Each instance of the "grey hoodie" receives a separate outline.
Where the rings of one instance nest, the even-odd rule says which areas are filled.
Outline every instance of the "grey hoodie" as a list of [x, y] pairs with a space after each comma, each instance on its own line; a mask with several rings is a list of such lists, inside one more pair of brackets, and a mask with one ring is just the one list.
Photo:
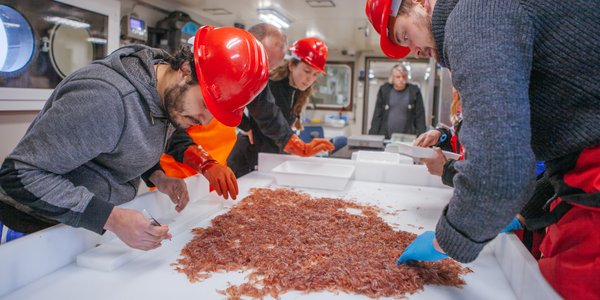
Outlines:
[[156, 77], [153, 66], [167, 56], [166, 52], [141, 45], [134, 45], [120, 48], [105, 58], [80, 69], [63, 80], [57, 87], [12, 153], [6, 158], [0, 170], [0, 220], [15, 231], [32, 232], [60, 222], [75, 227], [82, 227], [98, 233], [103, 232], [103, 228], [114, 206], [130, 201], [136, 196], [140, 177], [144, 173], [151, 174], [158, 166], [159, 159], [164, 150], [169, 124], [156, 88]]

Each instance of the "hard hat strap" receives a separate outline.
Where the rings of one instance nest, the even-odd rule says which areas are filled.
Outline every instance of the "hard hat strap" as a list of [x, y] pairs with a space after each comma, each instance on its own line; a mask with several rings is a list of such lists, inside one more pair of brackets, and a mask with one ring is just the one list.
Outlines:
[[390, 16], [394, 16], [393, 17], [397, 16], [398, 12], [403, 0], [392, 0], [391, 3], [391, 9]]

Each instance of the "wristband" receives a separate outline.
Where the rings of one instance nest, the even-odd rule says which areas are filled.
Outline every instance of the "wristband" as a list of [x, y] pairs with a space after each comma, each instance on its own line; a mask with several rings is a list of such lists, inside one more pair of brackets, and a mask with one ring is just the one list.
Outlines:
[[444, 143], [442, 142], [446, 141], [447, 137], [448, 137], [444, 130], [441, 128], [437, 128], [435, 129], [441, 133], [440, 139], [439, 137], [438, 142], [439, 143]]
[[439, 143], [443, 143], [447, 138], [447, 134], [443, 133], [442, 134], [439, 139]]

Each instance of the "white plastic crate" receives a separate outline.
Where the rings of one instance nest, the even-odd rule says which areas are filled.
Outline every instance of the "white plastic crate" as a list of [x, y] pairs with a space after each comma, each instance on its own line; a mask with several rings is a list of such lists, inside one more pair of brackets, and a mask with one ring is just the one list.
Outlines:
[[[409, 145], [404, 143], [391, 143], [386, 146], [385, 151], [388, 152], [397, 153], [415, 158], [431, 158], [435, 157], [435, 151], [431, 148], [427, 148]], [[442, 151], [445, 157], [449, 159], [457, 159], [461, 156], [455, 153], [446, 151]]]
[[275, 178], [278, 185], [334, 190], [343, 190], [354, 173], [355, 167], [351, 165], [334, 164], [313, 162], [291, 161], [286, 161], [273, 169], [272, 171], [275, 175]]

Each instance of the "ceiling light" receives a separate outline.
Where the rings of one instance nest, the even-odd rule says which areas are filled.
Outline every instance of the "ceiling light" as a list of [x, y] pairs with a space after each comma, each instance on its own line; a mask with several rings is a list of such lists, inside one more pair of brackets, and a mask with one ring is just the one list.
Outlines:
[[107, 40], [105, 39], [92, 37], [88, 37], [90, 38], [87, 38], [87, 41], [94, 44], [103, 44], [101, 45], [107, 44]]
[[266, 9], [257, 9], [258, 17], [261, 21], [271, 24], [281, 29], [285, 29], [289, 28], [290, 24], [291, 23], [289, 19], [284, 16], [280, 13], [273, 9], [268, 8]]
[[49, 17], [51, 16], [47, 16], [43, 19], [48, 22], [61, 25], [64, 25], [75, 28], [89, 28], [90, 24], [70, 19], [55, 16]]
[[317, 8], [324, 7], [335, 7], [335, 3], [331, 0], [306, 0], [306, 2], [309, 6]]
[[207, 8], [202, 10], [209, 13], [213, 15], [231, 15], [232, 13], [226, 9], [224, 8]]
[[316, 29], [311, 29], [313, 28], [309, 29], [308, 29], [305, 34], [306, 37], [314, 37], [322, 40], [326, 40], [322, 34], [321, 33], [321, 32]]

